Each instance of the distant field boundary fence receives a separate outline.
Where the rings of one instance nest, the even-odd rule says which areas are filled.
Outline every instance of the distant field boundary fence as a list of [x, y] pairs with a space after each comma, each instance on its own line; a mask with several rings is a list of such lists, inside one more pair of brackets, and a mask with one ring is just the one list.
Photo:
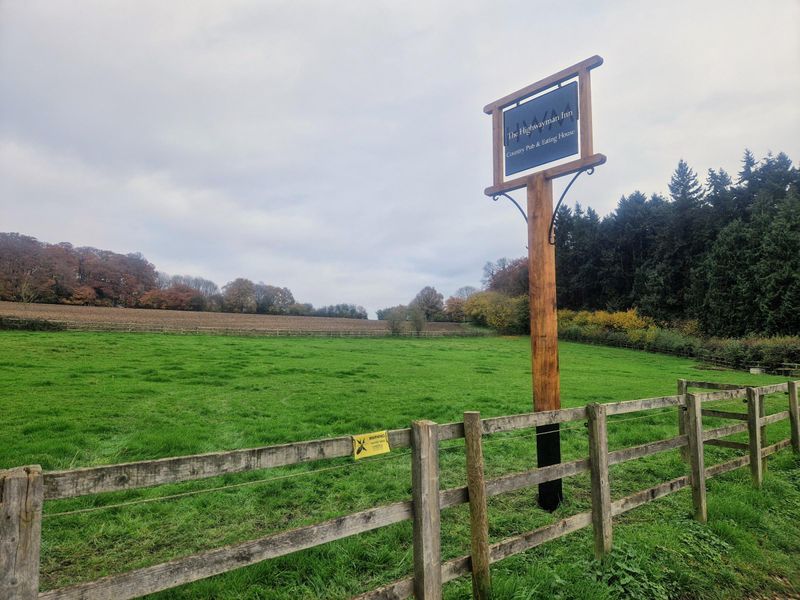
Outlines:
[[178, 325], [161, 325], [142, 323], [105, 322], [101, 323], [37, 318], [31, 319], [11, 317], [1, 317], [11, 325], [17, 324], [21, 326], [31, 322], [44, 322], [60, 330], [91, 332], [169, 333], [184, 334], [206, 334], [244, 336], [289, 337], [307, 336], [314, 337], [349, 337], [359, 338], [392, 337], [481, 337], [492, 335], [489, 331], [465, 328], [439, 329], [428, 329], [418, 332], [408, 330], [393, 334], [388, 328], [358, 329], [310, 329], [204, 326]]
[[[427, 600], [441, 599], [443, 583], [471, 573], [475, 597], [484, 600], [491, 590], [489, 564], [589, 526], [593, 527], [595, 556], [602, 557], [612, 549], [612, 518], [686, 487], [691, 488], [695, 520], [706, 522], [706, 479], [749, 465], [754, 486], [761, 487], [767, 457], [790, 445], [800, 453], [800, 415], [797, 380], [758, 388], [679, 379], [677, 395], [483, 419], [477, 412], [465, 412], [464, 421], [439, 425], [430, 421], [415, 421], [410, 428], [389, 431], [390, 448], [411, 448], [412, 498], [325, 521], [72, 586], [39, 592], [39, 581], [42, 510], [44, 501], [182, 482], [235, 473], [351, 456], [353, 439], [349, 436], [223, 452], [49, 472], [35, 465], [0, 471], [0, 597], [4, 600], [124, 600], [160, 591], [404, 521], [413, 520], [413, 575], [356, 597], [361, 600], [417, 598]], [[489, 545], [486, 498], [586, 472], [590, 473], [591, 509], [546, 526]], [[588, 425], [589, 457], [485, 480], [483, 464], [482, 437], [502, 432], [584, 420]], [[688, 465], [687, 474], [612, 502], [609, 480], [609, 466], [679, 448]], [[610, 416], [669, 408], [677, 408], [679, 436], [609, 452], [607, 429]], [[471, 554], [442, 562], [440, 547], [440, 510], [467, 503], [470, 508]], [[439, 483], [439, 443], [465, 438], [467, 486], [441, 490]], [[703, 447], [707, 444], [748, 451], [745, 455], [706, 468]], [[791, 437], [767, 446], [765, 426], [786, 419], [790, 421]], [[765, 415], [764, 396], [775, 393], [789, 393], [788, 410]], [[741, 399], [747, 403], [747, 413], [703, 408], [713, 401]], [[732, 425], [703, 430], [702, 416], [741, 421]], [[728, 436], [748, 432], [748, 443], [725, 440]], [[708, 392], [689, 392], [693, 388], [716, 390]]]

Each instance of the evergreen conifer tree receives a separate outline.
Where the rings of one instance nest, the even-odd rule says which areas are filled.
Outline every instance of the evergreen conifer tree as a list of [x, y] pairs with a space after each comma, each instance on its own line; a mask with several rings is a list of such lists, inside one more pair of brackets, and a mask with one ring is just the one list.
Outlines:
[[756, 161], [751, 151], [746, 148], [742, 160], [742, 168], [738, 175], [737, 183], [746, 185], [750, 183], [752, 179], [754, 169], [756, 165]]

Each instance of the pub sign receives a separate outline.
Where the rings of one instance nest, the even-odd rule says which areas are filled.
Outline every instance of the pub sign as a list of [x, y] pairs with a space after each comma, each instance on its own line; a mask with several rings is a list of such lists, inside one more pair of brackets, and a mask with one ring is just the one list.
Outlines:
[[503, 111], [503, 139], [506, 176], [579, 153], [578, 116], [578, 83], [574, 81], [552, 91]]

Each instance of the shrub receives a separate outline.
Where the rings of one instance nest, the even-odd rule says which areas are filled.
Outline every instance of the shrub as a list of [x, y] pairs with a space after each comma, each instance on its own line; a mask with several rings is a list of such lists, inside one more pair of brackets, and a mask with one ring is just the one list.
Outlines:
[[502, 333], [507, 333], [512, 330], [515, 319], [515, 313], [513, 301], [510, 297], [497, 293], [489, 305], [486, 316], [486, 322], [492, 328]]
[[674, 327], [683, 334], [696, 337], [700, 337], [702, 333], [698, 319], [689, 319], [691, 320], [680, 321], [675, 323]]
[[796, 336], [782, 336], [778, 337], [752, 340], [753, 344], [760, 348], [761, 356], [761, 364], [769, 369], [775, 369], [781, 367], [783, 363], [800, 363], [800, 337]]
[[646, 329], [633, 329], [627, 332], [627, 336], [629, 341], [632, 345], [650, 350], [654, 349], [655, 347], [659, 332], [658, 328], [654, 327], [650, 327]]
[[514, 300], [514, 307], [516, 319], [516, 328], [514, 333], [525, 334], [530, 334], [530, 308], [529, 297], [526, 295], [515, 297]]
[[464, 311], [468, 319], [477, 325], [490, 327], [503, 334], [525, 333], [529, 331], [529, 308], [527, 296], [512, 297], [496, 291], [486, 291], [476, 293], [469, 297], [464, 304]]
[[712, 338], [706, 342], [705, 347], [711, 356], [721, 359], [733, 366], [742, 367], [752, 361], [753, 353], [748, 351], [742, 340], [734, 339]]
[[36, 331], [62, 331], [67, 328], [60, 323], [49, 321], [42, 319], [34, 318], [0, 317], [0, 330], [13, 330]]
[[404, 306], [397, 306], [387, 310], [384, 314], [384, 319], [387, 323], [387, 327], [392, 335], [400, 335], [403, 331], [408, 315], [408, 309]]
[[417, 335], [421, 334], [425, 328], [427, 321], [426, 312], [421, 307], [414, 305], [409, 308], [408, 314], [413, 330]]
[[491, 304], [495, 301], [497, 297], [502, 296], [497, 292], [485, 291], [476, 293], [469, 297], [464, 304], [464, 311], [467, 317], [475, 324], [481, 326], [488, 326], [488, 315], [490, 311]]
[[695, 356], [697, 351], [701, 346], [698, 340], [685, 335], [677, 331], [666, 329], [657, 329], [652, 349], [663, 352], [681, 355]]
[[467, 301], [463, 298], [452, 296], [446, 300], [444, 313], [447, 320], [453, 322], [462, 322], [466, 320], [465, 305]]

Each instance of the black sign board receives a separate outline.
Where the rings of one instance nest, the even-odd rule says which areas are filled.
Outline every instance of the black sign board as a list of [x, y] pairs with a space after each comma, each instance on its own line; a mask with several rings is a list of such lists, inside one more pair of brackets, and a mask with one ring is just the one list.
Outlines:
[[572, 82], [503, 112], [504, 151], [506, 176], [579, 153], [578, 133], [578, 82]]

